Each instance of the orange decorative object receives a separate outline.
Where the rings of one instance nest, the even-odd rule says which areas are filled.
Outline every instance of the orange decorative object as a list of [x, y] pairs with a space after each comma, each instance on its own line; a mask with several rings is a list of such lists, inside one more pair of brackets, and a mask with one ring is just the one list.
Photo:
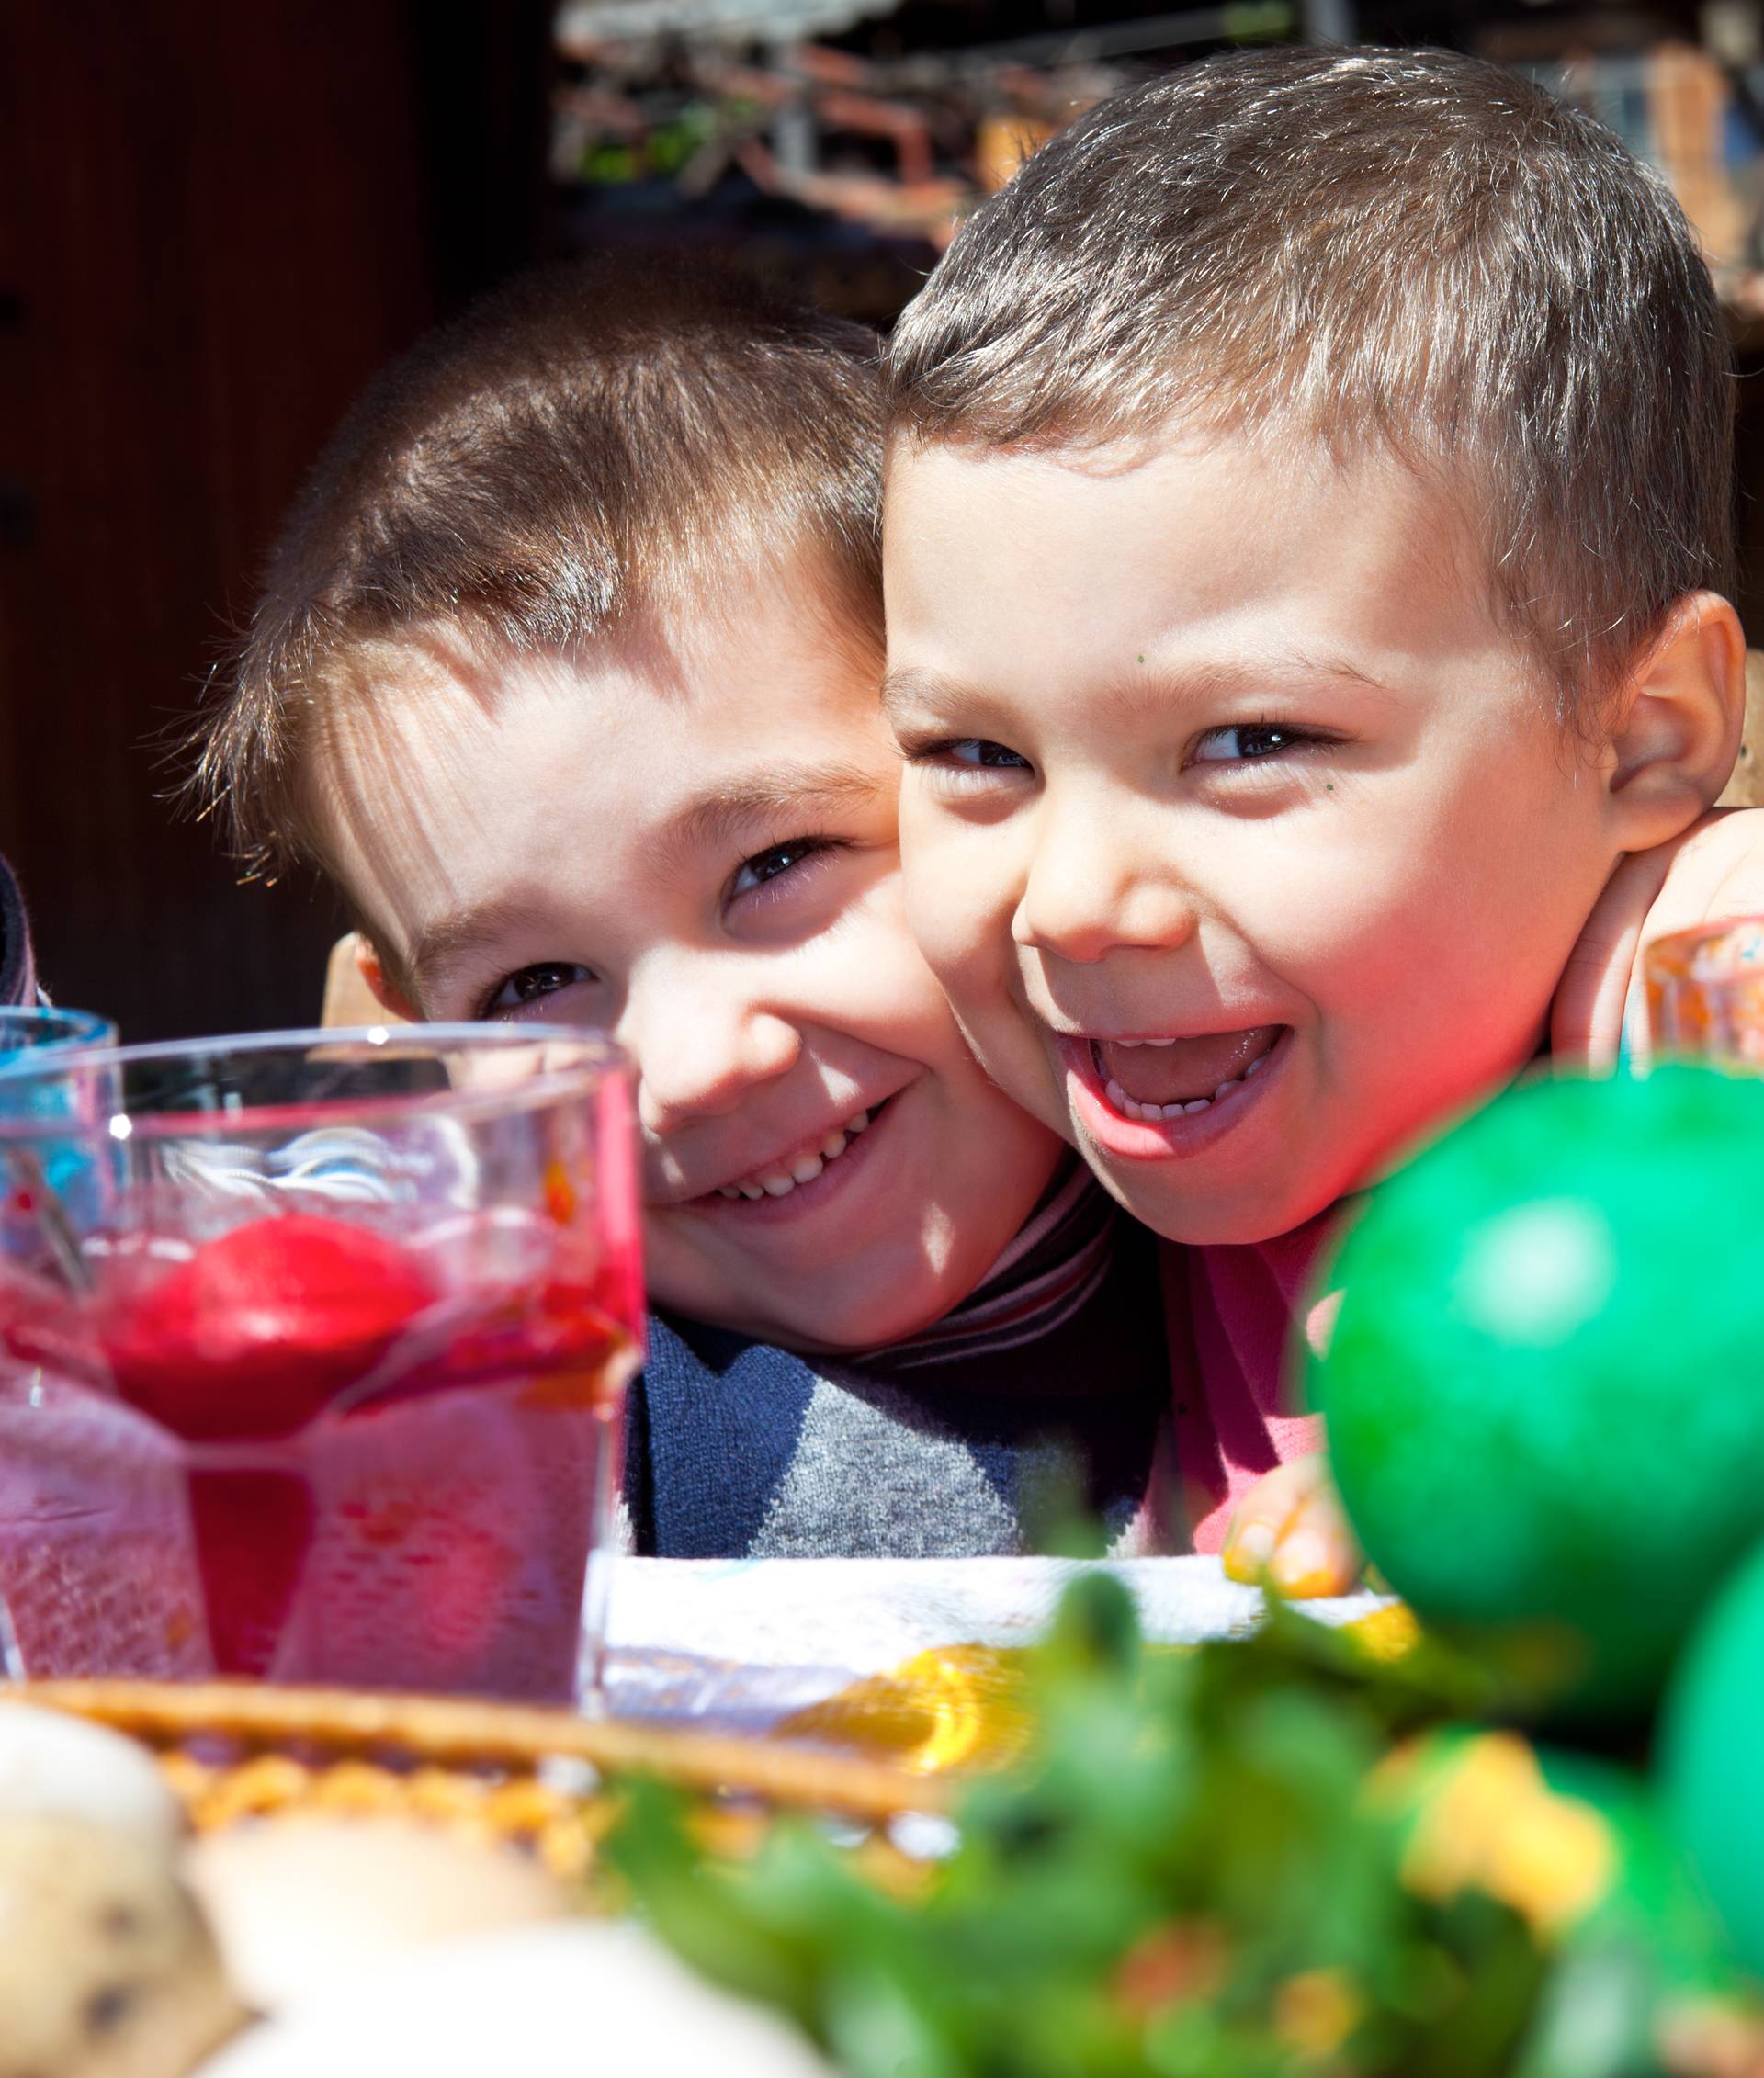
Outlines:
[[1653, 1045], [1658, 1055], [1703, 1059], [1764, 1070], [1764, 918], [1749, 918], [1664, 937], [1646, 948], [1645, 977]]

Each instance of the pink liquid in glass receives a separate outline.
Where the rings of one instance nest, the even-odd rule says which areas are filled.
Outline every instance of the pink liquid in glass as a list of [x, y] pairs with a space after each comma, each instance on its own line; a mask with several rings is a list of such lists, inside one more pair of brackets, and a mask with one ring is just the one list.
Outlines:
[[97, 1291], [77, 1302], [15, 1271], [0, 1293], [0, 1328], [9, 1354], [0, 1383], [0, 1582], [18, 1657], [28, 1674], [245, 1675], [302, 1682], [567, 1701], [578, 1694], [583, 1588], [616, 1479], [623, 1390], [635, 1367], [631, 1266], [589, 1255], [582, 1237], [536, 1214], [465, 1214], [408, 1234], [307, 1212], [256, 1218], [195, 1245], [139, 1230], [94, 1255]]

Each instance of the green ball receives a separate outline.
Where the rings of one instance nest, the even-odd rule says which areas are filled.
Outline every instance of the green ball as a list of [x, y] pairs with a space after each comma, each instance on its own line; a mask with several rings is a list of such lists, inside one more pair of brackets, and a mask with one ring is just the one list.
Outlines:
[[1742, 1963], [1764, 1976], [1764, 1546], [1759, 1546], [1722, 1592], [1697, 1631], [1673, 1678], [1662, 1721], [1657, 1763], [1665, 1801], [1678, 1833], [1722, 1918]]
[[1643, 1710], [1657, 1695], [1678, 1644], [1724, 1573], [1764, 1530], [1764, 1083], [1677, 1067], [1639, 1080], [1537, 1081], [1499, 1099], [1377, 1189], [1340, 1252], [1335, 1279], [1344, 1293], [1326, 1358], [1311, 1366], [1312, 1399], [1327, 1417], [1331, 1460], [1345, 1506], [1368, 1555], [1423, 1619], [1515, 1661], [1545, 1659], [1566, 1707], [1583, 1712]]

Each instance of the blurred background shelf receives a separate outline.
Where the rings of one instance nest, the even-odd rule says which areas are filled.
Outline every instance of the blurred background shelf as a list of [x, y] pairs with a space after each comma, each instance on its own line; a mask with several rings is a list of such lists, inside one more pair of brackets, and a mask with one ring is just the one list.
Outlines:
[[[131, 1037], [290, 1023], [311, 1015], [315, 977], [345, 919], [309, 885], [240, 887], [207, 831], [173, 818], [167, 744], [225, 652], [284, 506], [341, 411], [380, 363], [498, 279], [535, 259], [594, 246], [723, 255], [846, 313], [886, 326], [967, 212], [1058, 126], [1116, 85], [1238, 42], [1359, 40], [1448, 42], [1514, 64], [1588, 103], [1671, 178], [1720, 272], [1744, 368], [1764, 370], [1764, 9], [1757, 0], [1597, 7], [1541, 0], [1244, 0], [1202, 8], [1083, 0], [469, 0], [443, 8], [391, 0], [171, 0], [128, 10], [102, 0], [16, 0], [0, 13], [0, 838], [25, 879], [51, 989], [114, 1011]], [[1764, 407], [1741, 385], [1743, 610], [1764, 627]]]

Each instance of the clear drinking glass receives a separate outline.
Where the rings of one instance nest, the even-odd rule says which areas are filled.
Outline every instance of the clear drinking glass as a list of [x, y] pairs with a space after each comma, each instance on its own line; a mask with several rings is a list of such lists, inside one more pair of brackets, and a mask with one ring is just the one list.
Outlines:
[[1700, 1058], [1754, 1070], [1764, 1069], [1764, 918], [1747, 918], [1662, 937], [1645, 949], [1644, 970], [1653, 1049], [1660, 1057]]
[[639, 1361], [642, 1318], [638, 1213], [627, 1074], [609, 1043], [587, 1032], [435, 1025], [290, 1033], [79, 1052], [0, 1073], [0, 1582], [15, 1675], [214, 1676], [551, 1700], [591, 1700], [597, 1680], [625, 1388]]
[[[76, 1048], [116, 1045], [119, 1034], [115, 1023], [95, 1012], [42, 1006], [0, 1007], [0, 1117], [9, 1113], [58, 1116], [64, 1100], [36, 1078], [9, 1091], [6, 1079], [16, 1067], [41, 1066], [45, 1049], [54, 1049], [60, 1056]], [[74, 1190], [80, 1167], [77, 1156], [65, 1149], [51, 1158], [50, 1172], [39, 1180], [28, 1171], [29, 1156], [19, 1156], [12, 1167], [12, 1181], [40, 1180], [57, 1191]]]
[[27, 1051], [46, 1046], [85, 1047], [115, 1045], [118, 1034], [115, 1024], [96, 1013], [80, 1010], [65, 1010], [44, 1006], [37, 1007], [0, 1007], [0, 1062]]

